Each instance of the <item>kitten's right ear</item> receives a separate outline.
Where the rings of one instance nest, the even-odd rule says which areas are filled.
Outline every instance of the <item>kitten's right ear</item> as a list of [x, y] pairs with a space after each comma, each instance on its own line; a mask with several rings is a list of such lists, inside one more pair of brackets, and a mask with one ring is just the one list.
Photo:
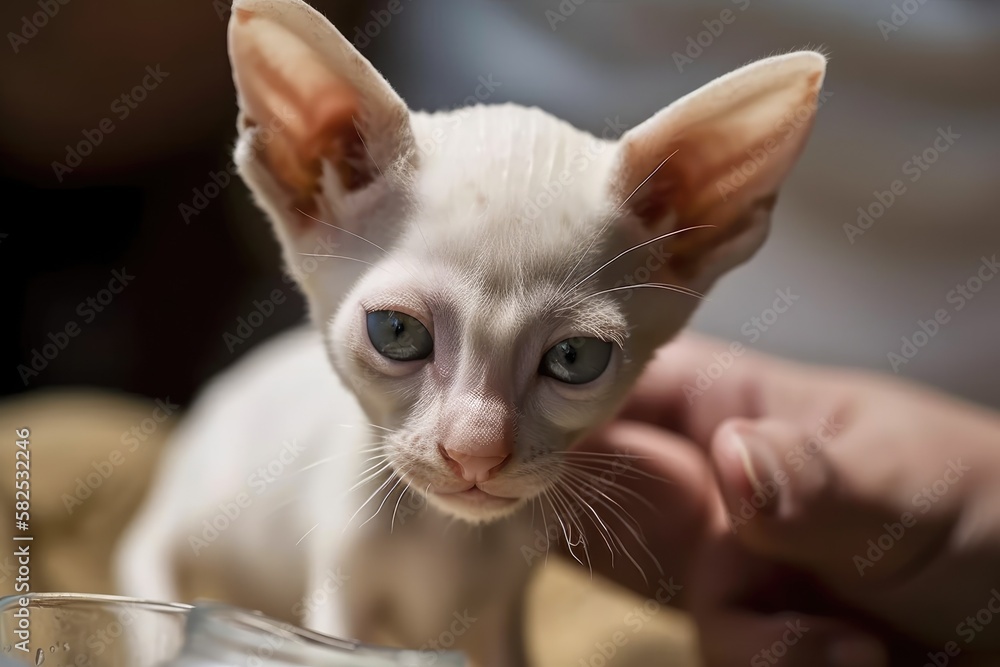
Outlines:
[[686, 231], [669, 241], [672, 275], [665, 280], [681, 277], [704, 287], [727, 270], [747, 259], [763, 243], [778, 190], [804, 147], [813, 123], [826, 67], [826, 58], [818, 52], [804, 51], [764, 59], [736, 70], [683, 97], [624, 135], [620, 142], [620, 161], [615, 184], [615, 198], [630, 215], [624, 225], [635, 243], [672, 232]]
[[299, 0], [235, 0], [229, 26], [229, 50], [240, 110], [237, 164], [261, 203], [276, 220], [282, 240], [297, 247], [316, 231], [314, 216], [358, 233], [363, 210], [374, 206], [405, 182], [414, 165], [415, 155], [408, 108], [380, 74], [320, 13]]

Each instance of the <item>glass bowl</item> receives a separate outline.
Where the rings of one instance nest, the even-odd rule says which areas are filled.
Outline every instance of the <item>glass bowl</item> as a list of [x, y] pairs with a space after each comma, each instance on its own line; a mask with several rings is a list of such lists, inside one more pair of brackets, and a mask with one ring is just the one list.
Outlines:
[[330, 637], [252, 612], [224, 605], [159, 603], [114, 596], [55, 593], [35, 593], [0, 598], [0, 667], [180, 667], [428, 667], [461, 667], [466, 664], [460, 653], [411, 651], [374, 647]]

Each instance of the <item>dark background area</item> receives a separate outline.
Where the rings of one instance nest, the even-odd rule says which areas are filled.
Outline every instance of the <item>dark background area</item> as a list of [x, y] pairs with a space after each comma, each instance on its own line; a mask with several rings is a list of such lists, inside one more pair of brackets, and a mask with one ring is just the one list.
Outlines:
[[[633, 125], [680, 96], [752, 59], [802, 46], [823, 46], [832, 57], [826, 88], [833, 95], [820, 112], [814, 137], [779, 202], [774, 233], [760, 256], [721, 285], [694, 323], [699, 329], [800, 359], [864, 366], [892, 373], [887, 357], [944, 303], [950, 287], [974, 274], [981, 257], [1000, 251], [1000, 221], [996, 199], [1000, 106], [1000, 14], [996, 3], [964, 0], [928, 2], [887, 32], [897, 2], [720, 2], [604, 3], [517, 2], [401, 0], [401, 12], [379, 25], [387, 1], [339, 3], [314, 3], [350, 37], [370, 31], [362, 51], [415, 109], [453, 108], [473, 93], [480, 76], [495, 75], [503, 84], [487, 103], [512, 101], [541, 107], [598, 133], [608, 117]], [[186, 221], [181, 211], [225, 172], [235, 134], [236, 106], [225, 47], [227, 4], [221, 0], [152, 1], [13, 0], [0, 6], [0, 221], [0, 268], [5, 291], [0, 389], [5, 395], [57, 386], [94, 386], [187, 403], [208, 377], [260, 342], [305, 318], [302, 299], [283, 277], [272, 232], [241, 182], [234, 177]], [[1000, 280], [995, 280], [899, 373], [1000, 408]], [[954, 126], [963, 138], [856, 243], [847, 241], [843, 229], [897, 176], [907, 158], [924, 150], [942, 127]], [[794, 309], [755, 341], [742, 328], [787, 286], [803, 296]], [[52, 166], [108, 117], [115, 127], [71, 173], [57, 175]], [[235, 348], [225, 338], [276, 288], [287, 298]], [[122, 120], [111, 105], [157, 66], [169, 74]], [[78, 311], [88, 298], [101, 298], [116, 270], [135, 276], [90, 322]], [[689, 64], [676, 64], [724, 10], [736, 17]], [[74, 321], [81, 328], [42, 369], [39, 355]], [[23, 366], [38, 374], [22, 379]]]
[[[0, 242], [0, 266], [7, 295], [6, 342], [2, 347], [2, 392], [8, 394], [64, 385], [88, 385], [187, 402], [205, 379], [252, 346], [304, 318], [303, 300], [283, 278], [276, 242], [241, 181], [225, 172], [235, 135], [236, 103], [225, 48], [225, 24], [210, 2], [155, 3], [145, 10], [140, 3], [106, 2], [103, 8], [89, 7], [68, 3], [15, 55], [8, 43], [3, 58], [3, 117], [0, 126], [0, 198], [7, 206]], [[222, 336], [253, 310], [253, 301], [265, 299], [276, 288], [288, 297], [241, 345], [227, 345]], [[66, 144], [80, 142], [105, 117], [116, 126], [60, 184], [51, 161], [65, 162]], [[146, 62], [159, 64], [168, 75], [124, 120], [110, 108], [116, 98], [141, 82]], [[20, 17], [39, 10], [37, 3], [5, 3], [0, 25], [20, 27]], [[187, 220], [179, 209], [227, 178], [229, 183]], [[73, 321], [81, 327], [43, 368], [35, 351], [52, 355], [54, 340]], [[115, 269], [135, 277], [106, 305], [100, 306]], [[88, 32], [80, 13], [90, 14], [110, 41]], [[144, 12], [143, 21], [129, 23], [123, 13]], [[196, 43], [183, 24], [200, 24]], [[123, 53], [128, 43], [136, 44], [143, 53]], [[86, 51], [77, 59], [69, 45]], [[99, 312], [85, 301], [98, 299]], [[115, 61], [127, 55], [130, 66]]]

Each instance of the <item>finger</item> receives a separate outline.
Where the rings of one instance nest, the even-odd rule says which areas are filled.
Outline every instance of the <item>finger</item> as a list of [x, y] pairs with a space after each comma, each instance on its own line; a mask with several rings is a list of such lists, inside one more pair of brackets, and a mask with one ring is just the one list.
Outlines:
[[[875, 453], [854, 449], [850, 429], [836, 430], [837, 425], [828, 423], [811, 432], [794, 423], [774, 419], [752, 420], [735, 419], [722, 424], [712, 441], [712, 458], [728, 513], [729, 526], [741, 541], [758, 553], [803, 567], [829, 581], [854, 587], [893, 580], [901, 576], [938, 541], [941, 532], [934, 520], [916, 521], [913, 513], [905, 513], [908, 499], [902, 503], [893, 498], [891, 461], [881, 463]], [[877, 568], [867, 554], [870, 540], [891, 548], [878, 548]], [[883, 466], [884, 474], [875, 470]]]
[[[646, 597], [657, 593], [665, 581], [687, 582], [695, 547], [701, 540], [710, 513], [717, 513], [720, 503], [713, 474], [702, 450], [684, 438], [643, 422], [615, 421], [596, 433], [566, 458], [578, 471], [601, 475], [606, 481], [588, 480], [594, 487], [588, 490], [577, 480], [576, 491], [592, 508], [581, 512], [581, 522], [586, 526], [591, 562], [595, 570]], [[684, 605], [683, 595], [671, 602]], [[632, 561], [623, 551], [628, 551], [636, 562]], [[619, 545], [609, 531], [622, 541]]]
[[747, 665], [761, 667], [779, 664], [783, 667], [884, 667], [888, 662], [886, 650], [878, 640], [843, 621], [824, 617], [786, 612], [770, 615], [761, 615], [745, 609], [724, 609], [709, 617], [699, 619], [702, 655], [706, 667], [730, 667], [734, 665]]
[[822, 403], [814, 395], [814, 381], [803, 367], [753, 352], [739, 342], [727, 343], [699, 336], [686, 334], [658, 350], [639, 379], [621, 413], [622, 418], [645, 421], [676, 431], [707, 447], [714, 432], [723, 420], [734, 417], [755, 417], [762, 413], [790, 417], [812, 412], [809, 402]]

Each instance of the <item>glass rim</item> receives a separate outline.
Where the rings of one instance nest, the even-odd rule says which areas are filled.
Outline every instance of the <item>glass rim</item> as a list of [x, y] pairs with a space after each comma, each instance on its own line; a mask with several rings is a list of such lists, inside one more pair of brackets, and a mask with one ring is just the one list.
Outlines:
[[33, 605], [39, 607], [54, 607], [66, 604], [103, 604], [124, 605], [141, 608], [151, 611], [157, 611], [171, 613], [188, 613], [193, 609], [192, 605], [174, 602], [164, 602], [116, 595], [60, 592], [28, 592], [21, 594], [14, 594], [0, 598], [0, 614], [14, 606], [21, 607], [20, 601], [23, 597], [29, 600], [29, 606]]

